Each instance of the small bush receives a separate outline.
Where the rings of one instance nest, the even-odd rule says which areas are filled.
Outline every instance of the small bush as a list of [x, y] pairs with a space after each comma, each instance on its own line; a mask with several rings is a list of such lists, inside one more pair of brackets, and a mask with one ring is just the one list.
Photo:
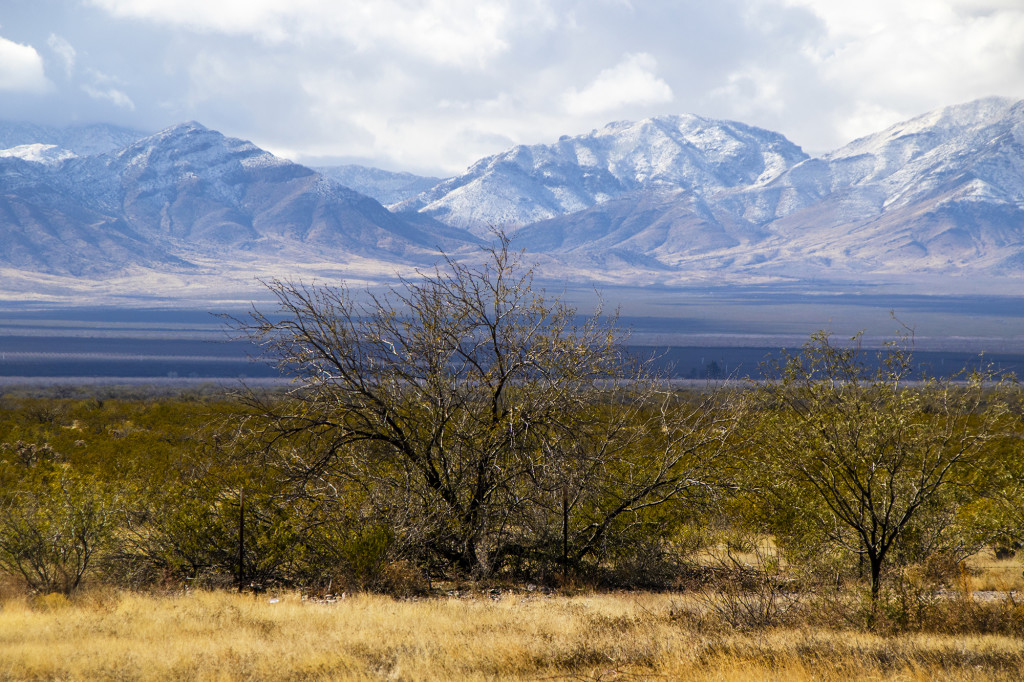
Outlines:
[[752, 546], [754, 563], [750, 564], [740, 561], [731, 550], [723, 556], [716, 557], [715, 570], [717, 580], [702, 586], [697, 593], [698, 600], [711, 612], [715, 613], [733, 628], [739, 630], [753, 630], [781, 625], [791, 622], [803, 604], [801, 593], [793, 588], [797, 586], [783, 574], [778, 558], [767, 553], [757, 546]]
[[86, 575], [94, 566], [94, 561], [109, 545], [113, 538], [116, 514], [120, 507], [120, 499], [109, 487], [90, 477], [78, 474], [67, 465], [30, 468], [19, 481], [15, 490], [6, 494], [0, 506], [0, 568], [13, 575], [19, 576], [30, 590], [41, 593], [58, 592], [66, 595], [78, 589]]

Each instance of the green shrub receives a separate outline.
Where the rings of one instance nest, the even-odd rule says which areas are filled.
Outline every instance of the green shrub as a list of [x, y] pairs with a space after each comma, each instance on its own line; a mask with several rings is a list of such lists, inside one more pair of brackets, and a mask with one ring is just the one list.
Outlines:
[[68, 464], [46, 464], [29, 467], [17, 481], [13, 489], [6, 491], [0, 504], [0, 568], [13, 575], [21, 577], [29, 589], [42, 593], [55, 592], [69, 594], [78, 588], [95, 563], [96, 557], [109, 547], [113, 539], [117, 513], [122, 510], [120, 498], [111, 486], [90, 476], [77, 473]]

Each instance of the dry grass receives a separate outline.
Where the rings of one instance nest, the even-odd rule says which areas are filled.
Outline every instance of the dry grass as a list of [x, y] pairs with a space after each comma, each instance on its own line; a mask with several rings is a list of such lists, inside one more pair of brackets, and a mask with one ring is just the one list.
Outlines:
[[967, 565], [971, 573], [968, 577], [968, 586], [971, 591], [988, 591], [1024, 593], [1024, 551], [1018, 552], [1016, 556], [998, 560], [991, 549], [986, 549], [968, 559]]
[[195, 680], [326, 679], [466, 680], [487, 679], [692, 679], [696, 680], [841, 679], [968, 680], [1019, 679], [1024, 666], [1024, 642], [1001, 636], [956, 637], [920, 635], [885, 638], [863, 633], [802, 629], [771, 629], [747, 634], [711, 624], [699, 615], [699, 604], [681, 595], [621, 594], [573, 597], [515, 596], [405, 601], [365, 594], [330, 604], [309, 602], [289, 593], [277, 597], [211, 593], [155, 596], [97, 591], [70, 600], [57, 596], [6, 599], [0, 611], [0, 679], [184, 679]]

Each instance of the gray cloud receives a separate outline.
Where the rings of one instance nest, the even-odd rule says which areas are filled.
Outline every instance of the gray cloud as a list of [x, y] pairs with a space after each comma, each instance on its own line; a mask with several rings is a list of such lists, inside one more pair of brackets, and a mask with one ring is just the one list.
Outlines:
[[47, 45], [61, 61], [63, 65], [66, 77], [70, 78], [74, 71], [77, 56], [77, 52], [73, 46], [65, 39], [55, 34], [51, 33], [47, 41]]
[[[610, 121], [685, 112], [744, 121], [781, 132], [811, 151], [822, 151], [903, 118], [940, 106], [991, 94], [1024, 97], [1024, 9], [1017, 0], [863, 0], [855, 5], [807, 0], [422, 0], [290, 0], [105, 0], [37, 2], [10, 0], [0, 50], [9, 49], [23, 61], [0, 60], [0, 86], [21, 94], [1, 98], [0, 117], [111, 121], [152, 130], [190, 118], [302, 161], [346, 160], [431, 173], [456, 173], [476, 159], [516, 143], [533, 143], [584, 132]], [[49, 47], [50, 63], [42, 60], [33, 45]], [[68, 76], [51, 84], [53, 73]]]

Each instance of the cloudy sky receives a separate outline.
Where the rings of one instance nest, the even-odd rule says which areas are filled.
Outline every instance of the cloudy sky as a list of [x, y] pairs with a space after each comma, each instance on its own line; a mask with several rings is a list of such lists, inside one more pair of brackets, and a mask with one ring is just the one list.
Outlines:
[[892, 123], [938, 107], [990, 95], [1024, 98], [1024, 0], [448, 0], [2, 0], [0, 7], [0, 118], [52, 124], [110, 122], [152, 131], [190, 119], [304, 163], [355, 162], [422, 173], [455, 174], [480, 157], [519, 143], [549, 142], [564, 134], [581, 134], [612, 121], [672, 113], [690, 113], [742, 121], [779, 131], [811, 153], [824, 151]]

